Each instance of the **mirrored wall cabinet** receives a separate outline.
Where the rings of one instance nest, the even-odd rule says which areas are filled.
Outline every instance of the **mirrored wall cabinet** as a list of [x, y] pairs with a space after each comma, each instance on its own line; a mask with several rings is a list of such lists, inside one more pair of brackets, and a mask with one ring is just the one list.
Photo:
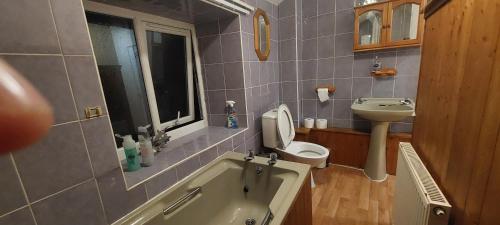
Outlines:
[[376, 3], [355, 7], [354, 35], [354, 52], [392, 48], [415, 46], [420, 45], [422, 39], [423, 23], [423, 15], [421, 8], [423, 0], [395, 0]]

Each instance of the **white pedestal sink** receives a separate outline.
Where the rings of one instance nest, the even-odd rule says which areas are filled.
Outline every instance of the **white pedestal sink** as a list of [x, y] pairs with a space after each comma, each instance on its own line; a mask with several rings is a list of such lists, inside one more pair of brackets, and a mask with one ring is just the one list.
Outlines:
[[387, 177], [386, 170], [386, 140], [389, 124], [391, 122], [399, 121], [414, 115], [415, 104], [410, 99], [398, 98], [360, 98], [355, 100], [351, 107], [354, 113], [365, 119], [371, 120], [372, 126], [370, 141], [369, 151], [364, 170], [366, 175], [372, 180], [383, 181]]

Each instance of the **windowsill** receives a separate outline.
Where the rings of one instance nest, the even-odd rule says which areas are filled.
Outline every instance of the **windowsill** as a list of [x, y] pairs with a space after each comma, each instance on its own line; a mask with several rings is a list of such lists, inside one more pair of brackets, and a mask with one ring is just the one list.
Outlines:
[[159, 174], [217, 145], [229, 138], [230, 138], [246, 130], [246, 128], [230, 129], [223, 127], [218, 127], [210, 126], [169, 142], [167, 144], [161, 151], [155, 155], [155, 160], [152, 166], [148, 167], [142, 167], [139, 170], [131, 172], [125, 171], [124, 175], [128, 188], [130, 189], [139, 184], [150, 179]]

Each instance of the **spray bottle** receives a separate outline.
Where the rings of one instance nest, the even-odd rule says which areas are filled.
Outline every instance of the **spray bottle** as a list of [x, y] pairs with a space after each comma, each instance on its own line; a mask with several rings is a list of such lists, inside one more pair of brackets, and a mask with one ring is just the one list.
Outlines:
[[226, 113], [227, 119], [226, 126], [229, 128], [234, 128], [232, 129], [238, 128], [238, 120], [235, 108], [234, 106], [236, 102], [231, 100], [227, 100], [229, 101], [226, 101]]

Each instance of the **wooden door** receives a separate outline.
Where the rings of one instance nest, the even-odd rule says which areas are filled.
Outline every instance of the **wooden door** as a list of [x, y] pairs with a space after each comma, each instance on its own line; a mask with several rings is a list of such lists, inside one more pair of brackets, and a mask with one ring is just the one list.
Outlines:
[[421, 41], [421, 35], [423, 28], [422, 24], [423, 18], [421, 0], [397, 0], [395, 1], [388, 2], [387, 18], [386, 31], [387, 46], [406, 46], [419, 45]]
[[355, 8], [355, 15], [354, 42], [354, 50], [374, 49], [383, 47], [386, 40], [386, 35], [387, 13], [387, 3], [377, 3], [371, 5]]

